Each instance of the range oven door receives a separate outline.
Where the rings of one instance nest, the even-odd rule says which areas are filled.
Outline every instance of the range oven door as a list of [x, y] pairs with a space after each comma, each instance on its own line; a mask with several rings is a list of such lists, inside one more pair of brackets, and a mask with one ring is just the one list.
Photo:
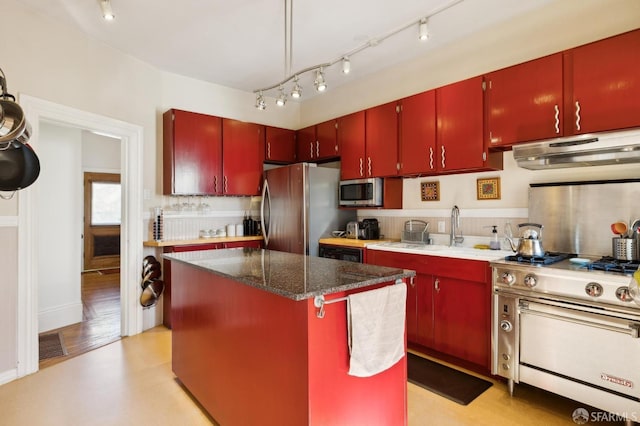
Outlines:
[[[546, 373], [584, 385], [629, 398], [637, 403], [640, 399], [640, 341], [638, 337], [639, 323], [633, 319], [575, 309], [568, 304], [549, 302], [551, 304], [520, 300], [519, 312], [520, 342], [519, 360], [521, 375], [524, 368], [542, 373]], [[522, 375], [519, 379], [526, 381]], [[576, 396], [565, 395], [577, 399]]]

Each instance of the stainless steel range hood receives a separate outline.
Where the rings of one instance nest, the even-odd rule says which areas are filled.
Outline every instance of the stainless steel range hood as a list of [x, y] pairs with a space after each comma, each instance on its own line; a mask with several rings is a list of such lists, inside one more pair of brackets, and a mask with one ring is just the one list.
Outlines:
[[578, 167], [601, 165], [640, 163], [640, 129], [607, 133], [589, 134], [522, 144], [513, 146], [513, 154], [518, 166], [532, 170]]

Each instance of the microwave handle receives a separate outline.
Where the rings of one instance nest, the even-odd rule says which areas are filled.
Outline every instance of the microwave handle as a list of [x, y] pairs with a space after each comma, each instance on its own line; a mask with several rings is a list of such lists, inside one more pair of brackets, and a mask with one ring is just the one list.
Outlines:
[[270, 211], [268, 213], [268, 221], [265, 227], [265, 202], [268, 198], [269, 205], [268, 208], [270, 210], [271, 202], [270, 197], [270, 193], [267, 179], [265, 179], [262, 191], [261, 210], [261, 227], [263, 234], [264, 239], [265, 247], [268, 247], [269, 238], [270, 220]]

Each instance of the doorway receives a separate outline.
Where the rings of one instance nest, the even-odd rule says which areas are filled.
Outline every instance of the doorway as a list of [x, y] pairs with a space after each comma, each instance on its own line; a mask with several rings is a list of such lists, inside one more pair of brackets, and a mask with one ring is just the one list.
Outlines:
[[[143, 308], [136, 302], [140, 295], [139, 276], [139, 269], [142, 262], [142, 237], [143, 233], [142, 212], [142, 156], [143, 128], [139, 126], [21, 94], [20, 103], [32, 128], [31, 146], [38, 152], [40, 141], [40, 124], [48, 122], [102, 133], [118, 138], [122, 141], [120, 153], [122, 168], [121, 172], [122, 198], [121, 250], [120, 297], [121, 316], [120, 335], [127, 336], [140, 333], [143, 329]], [[37, 248], [39, 242], [37, 212], [47, 207], [39, 205], [35, 192], [30, 187], [20, 194], [18, 202], [18, 242], [20, 254], [18, 258], [17, 370], [16, 376], [21, 377], [38, 371], [38, 279], [37, 266], [40, 255]]]

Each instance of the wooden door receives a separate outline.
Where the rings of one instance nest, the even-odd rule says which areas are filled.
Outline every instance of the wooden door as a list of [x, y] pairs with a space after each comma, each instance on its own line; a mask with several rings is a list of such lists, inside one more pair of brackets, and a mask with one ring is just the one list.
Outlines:
[[484, 150], [483, 129], [483, 100], [482, 77], [475, 77], [436, 89], [437, 130], [438, 154], [438, 168], [442, 171], [450, 171], [478, 169], [483, 167], [486, 154]]
[[365, 177], [365, 112], [360, 111], [343, 117], [338, 119], [338, 143], [340, 147], [341, 157], [341, 180], [356, 179]]
[[401, 108], [399, 124], [399, 142], [400, 170], [402, 175], [422, 174], [435, 171], [436, 167], [436, 117], [435, 90], [430, 90], [401, 100]]
[[556, 54], [487, 74], [485, 78], [486, 87], [487, 137], [490, 146], [510, 146], [516, 143], [552, 138], [561, 136], [563, 131], [562, 119], [563, 95], [562, 68], [562, 54]]
[[301, 162], [305, 162], [312, 161], [317, 158], [316, 151], [316, 125], [297, 130], [297, 136], [296, 134], [297, 142], [297, 159]]
[[243, 196], [260, 195], [263, 170], [264, 154], [264, 126], [252, 123], [228, 119], [223, 119], [223, 191], [225, 195], [238, 195]]
[[567, 135], [614, 130], [640, 126], [640, 33], [640, 29], [583, 46], [565, 52], [565, 97], [566, 131]]
[[120, 223], [121, 219], [120, 208], [121, 204], [120, 175], [107, 173], [92, 173], [86, 172], [84, 176], [84, 262], [83, 271], [114, 268], [120, 267]]
[[381, 177], [396, 176], [398, 173], [398, 114], [397, 101], [392, 102], [367, 109], [365, 113], [366, 129], [365, 134], [366, 144], [366, 175], [369, 177]]

